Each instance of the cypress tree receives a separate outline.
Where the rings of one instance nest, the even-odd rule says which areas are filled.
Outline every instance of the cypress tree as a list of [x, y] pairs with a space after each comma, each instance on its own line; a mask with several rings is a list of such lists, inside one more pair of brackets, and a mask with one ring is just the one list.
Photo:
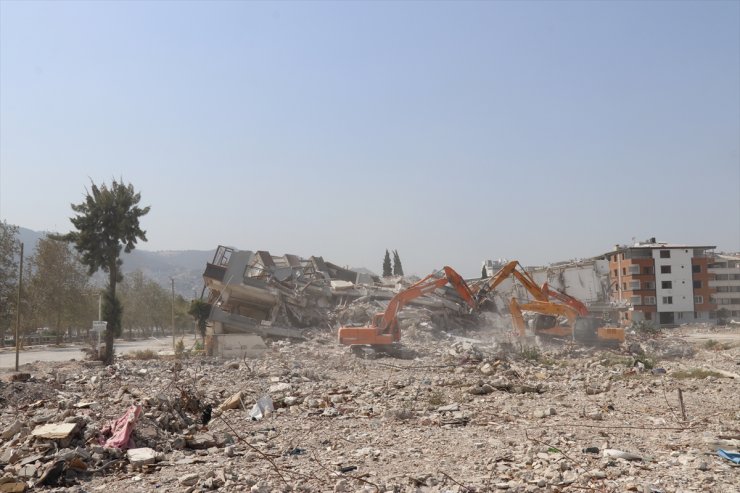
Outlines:
[[404, 275], [400, 257], [397, 250], [393, 250], [393, 274], [397, 276], [402, 276]]
[[383, 269], [383, 277], [389, 277], [392, 275], [391, 262], [389, 251], [386, 248], [385, 254], [385, 258], [384, 256], [382, 271]]

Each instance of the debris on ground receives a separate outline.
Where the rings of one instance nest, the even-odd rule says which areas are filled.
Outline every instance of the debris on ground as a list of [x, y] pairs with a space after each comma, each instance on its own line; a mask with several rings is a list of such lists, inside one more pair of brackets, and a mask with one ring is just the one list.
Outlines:
[[[707, 349], [687, 336], [687, 327], [641, 343], [645, 352], [639, 355], [624, 348], [605, 350], [550, 340], [534, 347], [503, 349], [487, 331], [434, 320], [429, 307], [417, 306], [407, 319], [415, 334], [404, 334], [403, 344], [417, 355], [410, 360], [381, 357], [363, 360], [335, 342], [332, 329], [309, 328], [302, 339], [267, 339], [265, 351], [252, 359], [226, 360], [202, 355], [188, 359], [117, 360], [108, 368], [80, 361], [25, 364], [26, 379], [13, 381], [8, 371], [0, 383], [0, 463], [4, 469], [0, 492], [37, 490], [82, 492], [215, 491], [481, 492], [486, 491], [735, 491], [740, 472], [731, 458], [740, 446], [739, 380], [717, 372], [738, 373], [740, 344], [720, 351]], [[667, 348], [690, 346], [692, 350], [675, 359]]]

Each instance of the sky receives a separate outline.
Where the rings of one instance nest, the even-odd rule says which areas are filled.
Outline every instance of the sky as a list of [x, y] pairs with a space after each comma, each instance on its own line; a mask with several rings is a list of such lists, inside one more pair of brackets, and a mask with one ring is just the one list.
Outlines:
[[483, 259], [508, 258], [533, 266], [602, 254], [619, 245], [654, 237], [660, 241], [717, 246], [717, 250], [740, 251], [740, 1], [461, 2], [154, 2], [24, 2], [0, 0], [0, 220], [35, 230], [69, 232], [72, 203], [82, 202], [90, 183], [130, 182], [152, 210], [141, 220], [149, 241], [137, 245], [144, 250], [212, 249], [221, 244], [243, 249], [321, 256], [337, 264], [380, 271], [385, 249], [398, 250], [406, 272], [422, 275], [448, 264], [467, 276], [479, 275]]

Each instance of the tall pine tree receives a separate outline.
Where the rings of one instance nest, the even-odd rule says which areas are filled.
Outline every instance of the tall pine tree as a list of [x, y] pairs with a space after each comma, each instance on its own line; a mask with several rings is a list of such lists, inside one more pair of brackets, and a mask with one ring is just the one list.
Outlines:
[[397, 276], [402, 276], [404, 275], [400, 257], [397, 250], [393, 250], [393, 274]]
[[93, 182], [82, 203], [70, 205], [77, 216], [69, 218], [76, 230], [56, 238], [71, 242], [81, 255], [81, 262], [87, 266], [89, 276], [100, 270], [108, 274], [108, 283], [103, 298], [103, 317], [107, 324], [105, 335], [106, 350], [104, 363], [113, 364], [113, 338], [121, 336], [122, 312], [123, 308], [116, 294], [116, 286], [122, 279], [121, 266], [123, 262], [121, 258], [121, 252], [129, 253], [134, 249], [138, 240], [146, 241], [146, 232], [140, 228], [139, 219], [149, 212], [150, 206], [139, 208], [140, 194], [135, 191], [132, 185], [113, 180], [110, 186], [105, 184], [97, 185]]
[[392, 276], [391, 261], [389, 252], [386, 248], [385, 255], [383, 262], [383, 277], [388, 277]]

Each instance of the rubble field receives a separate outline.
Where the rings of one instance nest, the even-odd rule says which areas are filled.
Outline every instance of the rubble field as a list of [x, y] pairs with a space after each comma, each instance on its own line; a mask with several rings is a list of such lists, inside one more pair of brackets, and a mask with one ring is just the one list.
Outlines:
[[740, 346], [737, 330], [702, 329], [707, 338], [689, 337], [690, 327], [648, 336], [629, 335], [626, 346], [616, 349], [596, 349], [549, 341], [538, 346], [492, 343], [488, 334], [461, 330], [454, 335], [409, 329], [402, 342], [414, 359], [357, 356], [336, 343], [333, 331], [307, 331], [305, 341], [275, 340], [258, 359], [226, 360], [201, 356], [140, 360], [119, 358], [108, 368], [93, 362], [36, 363], [2, 374], [0, 432], [1, 493], [33, 490], [85, 492], [195, 492], [215, 490], [229, 492], [472, 492], [495, 491], [530, 492], [592, 491], [603, 492], [740, 492], [740, 466], [717, 454], [718, 449], [736, 453], [740, 444]]

